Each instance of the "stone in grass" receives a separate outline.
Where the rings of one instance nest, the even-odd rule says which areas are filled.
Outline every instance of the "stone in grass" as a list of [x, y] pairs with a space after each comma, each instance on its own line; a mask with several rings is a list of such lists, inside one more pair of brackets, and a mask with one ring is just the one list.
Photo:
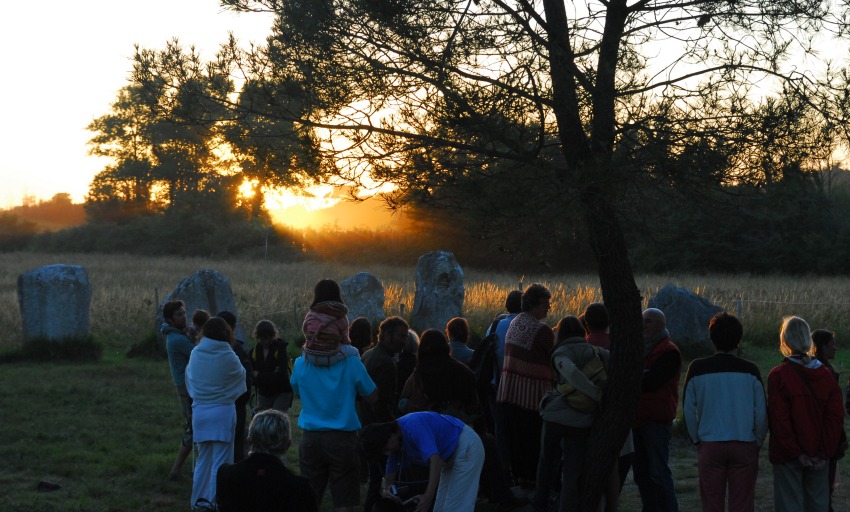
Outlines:
[[17, 284], [19, 305], [22, 319], [23, 337], [25, 342], [36, 340], [55, 341], [83, 341], [88, 339], [90, 322], [90, 309], [92, 294], [91, 286], [86, 271], [82, 266], [56, 264], [47, 266], [19, 275]]
[[237, 319], [235, 338], [245, 341], [243, 326], [237, 310], [234, 296], [228, 278], [217, 271], [209, 269], [205, 269], [197, 271], [181, 280], [173, 291], [162, 301], [157, 310], [157, 327], [165, 323], [162, 313], [162, 307], [170, 300], [182, 300], [185, 304], [187, 315], [187, 323], [191, 323], [191, 315], [197, 309], [203, 309], [207, 311], [213, 316], [222, 311], [229, 311], [235, 314]]
[[420, 333], [431, 328], [438, 329], [444, 331], [449, 320], [462, 314], [464, 298], [463, 270], [452, 253], [445, 251], [434, 251], [421, 256], [418, 261], [416, 269], [414, 305], [411, 320], [411, 326]]
[[385, 295], [384, 288], [380, 280], [373, 274], [366, 272], [359, 272], [353, 276], [341, 281], [340, 286], [344, 301], [349, 309], [348, 318], [350, 322], [361, 316], [366, 318], [373, 324], [380, 322], [385, 318]]
[[649, 300], [649, 307], [657, 308], [664, 312], [668, 329], [672, 340], [680, 349], [690, 354], [696, 355], [713, 352], [714, 348], [709, 338], [708, 327], [711, 318], [723, 309], [691, 291], [671, 284], [667, 284]]

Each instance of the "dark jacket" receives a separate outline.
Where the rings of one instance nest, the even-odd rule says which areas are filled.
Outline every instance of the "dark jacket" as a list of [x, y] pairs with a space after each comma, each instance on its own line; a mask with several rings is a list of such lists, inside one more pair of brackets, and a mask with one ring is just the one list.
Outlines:
[[383, 344], [379, 343], [363, 354], [362, 361], [370, 377], [376, 385], [378, 390], [378, 400], [372, 404], [360, 403], [361, 422], [365, 425], [392, 421], [396, 418], [394, 413], [398, 396], [396, 364], [392, 353]]
[[402, 391], [400, 402], [404, 404], [403, 414], [428, 410], [458, 417], [478, 430], [482, 428], [482, 412], [476, 389], [475, 375], [467, 366], [448, 355], [433, 355], [426, 358], [421, 358]]
[[244, 342], [240, 340], [236, 340], [232, 345], [234, 351], [238, 357], [246, 373], [246, 392], [236, 400], [236, 407], [244, 407], [249, 403], [251, 396], [251, 387], [253, 384], [253, 366], [250, 358], [244, 347]]
[[316, 512], [318, 508], [314, 493], [307, 478], [295, 475], [287, 469], [277, 457], [269, 454], [253, 453], [241, 462], [234, 464], [225, 464], [220, 467], [217, 474], [217, 503], [219, 512]]
[[259, 394], [266, 396], [275, 396], [287, 392], [292, 392], [289, 366], [290, 359], [287, 349], [287, 342], [278, 339], [273, 341], [267, 354], [260, 342], [250, 350], [250, 357], [254, 371], [259, 372], [254, 379], [254, 384]]
[[654, 348], [644, 361], [644, 374], [642, 386], [642, 392], [639, 403], [634, 426], [639, 427], [649, 423], [669, 424], [675, 419], [678, 403], [678, 387], [681, 374], [681, 353], [668, 336], [655, 344]]

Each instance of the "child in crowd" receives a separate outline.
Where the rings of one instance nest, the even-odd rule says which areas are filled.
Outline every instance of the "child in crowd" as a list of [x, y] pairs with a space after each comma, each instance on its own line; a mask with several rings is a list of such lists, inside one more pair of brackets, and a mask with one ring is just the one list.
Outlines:
[[305, 341], [303, 351], [306, 361], [319, 366], [329, 366], [349, 356], [359, 356], [359, 351], [351, 345], [349, 334], [348, 309], [343, 302], [339, 286], [335, 281], [328, 279], [322, 279], [316, 285], [314, 291], [314, 299], [302, 325]]

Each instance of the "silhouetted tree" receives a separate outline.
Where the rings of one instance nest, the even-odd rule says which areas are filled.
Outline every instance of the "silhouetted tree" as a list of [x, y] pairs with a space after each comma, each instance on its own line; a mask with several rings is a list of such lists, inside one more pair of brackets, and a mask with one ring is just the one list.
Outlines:
[[[583, 509], [593, 510], [633, 417], [640, 388], [642, 351], [640, 294], [634, 280], [619, 214], [626, 198], [636, 193], [644, 177], [659, 181], [681, 179], [661, 164], [702, 149], [701, 139], [711, 140], [710, 146], [735, 144], [739, 158], [724, 173], [712, 157], [704, 168], [697, 159], [684, 177], [701, 176], [706, 186], [764, 180], [766, 166], [748, 166], [742, 149], [755, 139], [740, 126], [759, 106], [751, 96], [754, 85], [773, 81], [812, 104], [835, 124], [843, 113], [826, 85], [841, 86], [829, 69], [820, 77], [788, 58], [796, 52], [806, 53], [815, 34], [846, 29], [843, 10], [826, 1], [744, 0], [723, 3], [713, 0], [612, 0], [596, 3], [572, 3], [556, 0], [506, 2], [502, 0], [324, 0], [279, 2], [275, 0], [226, 0], [222, 3], [244, 10], [269, 9], [278, 16], [267, 52], [257, 56], [282, 61], [298, 71], [304, 87], [312, 91], [314, 101], [297, 120], [287, 111], [279, 117], [327, 130], [329, 144], [347, 136], [351, 142], [344, 152], [330, 151], [343, 179], [358, 181], [367, 177], [429, 195], [468, 174], [492, 175], [498, 162], [516, 164], [516, 178], [535, 168], [550, 176], [542, 186], [564, 208], [579, 208], [584, 218], [588, 240], [596, 258], [603, 296], [612, 314], [614, 359], [609, 391], [591, 443], [582, 487], [586, 492]], [[653, 159], [639, 153], [642, 146], [654, 149]], [[536, 198], [529, 198], [528, 208], [537, 208]]]

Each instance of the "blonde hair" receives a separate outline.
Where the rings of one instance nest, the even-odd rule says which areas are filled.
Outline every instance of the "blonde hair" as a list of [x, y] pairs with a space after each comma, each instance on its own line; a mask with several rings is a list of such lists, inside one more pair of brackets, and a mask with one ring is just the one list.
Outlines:
[[811, 336], [809, 325], [802, 318], [795, 316], [784, 317], [780, 333], [780, 352], [787, 357], [795, 354], [814, 355], [815, 349]]

